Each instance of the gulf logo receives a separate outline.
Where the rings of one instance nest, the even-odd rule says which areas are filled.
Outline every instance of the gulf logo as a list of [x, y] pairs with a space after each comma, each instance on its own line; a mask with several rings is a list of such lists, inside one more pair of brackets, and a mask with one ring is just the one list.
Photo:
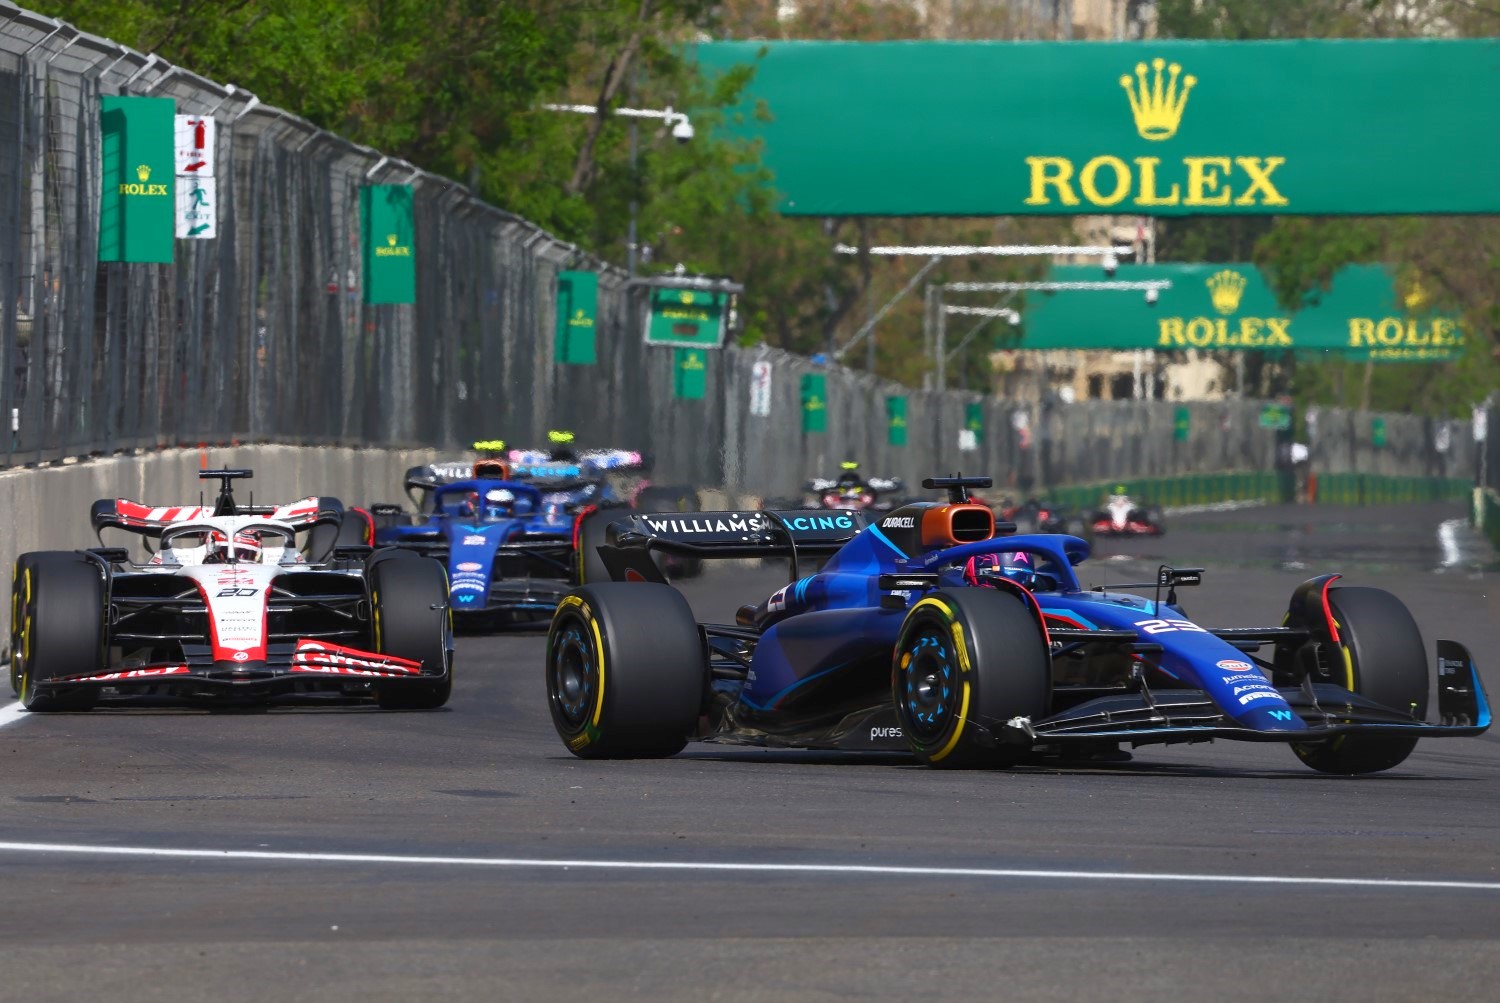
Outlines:
[[475, 562], [464, 562], [456, 565], [456, 570], [463, 572], [475, 572], [481, 570], [482, 565]]
[[1253, 670], [1253, 666], [1249, 663], [1241, 660], [1221, 660], [1216, 663], [1218, 668], [1227, 673], [1233, 673], [1248, 672]]

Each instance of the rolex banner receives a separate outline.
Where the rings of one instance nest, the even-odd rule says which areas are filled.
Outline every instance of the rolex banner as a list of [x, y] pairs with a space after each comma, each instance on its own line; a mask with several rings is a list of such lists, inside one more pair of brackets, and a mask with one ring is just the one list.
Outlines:
[[907, 445], [908, 437], [907, 406], [908, 401], [905, 395], [891, 395], [886, 397], [886, 407], [888, 423], [888, 445], [902, 447]]
[[674, 397], [680, 399], [702, 400], [706, 395], [707, 350], [699, 348], [675, 348], [674, 353]]
[[755, 73], [726, 120], [737, 135], [761, 140], [783, 213], [821, 216], [878, 215], [1137, 214], [1141, 215], [1494, 213], [1500, 210], [1500, 189], [1489, 166], [1500, 160], [1500, 38], [1477, 39], [1067, 42], [940, 41], [856, 42], [760, 41], [701, 43], [694, 52], [710, 75], [749, 66]]
[[563, 271], [558, 274], [557, 323], [554, 351], [554, 359], [561, 364], [592, 365], [596, 363], [596, 326], [598, 295], [598, 274], [590, 271]]
[[103, 262], [171, 263], [173, 259], [175, 212], [174, 177], [174, 100], [165, 98], [103, 96], [101, 100], [101, 164], [102, 186], [98, 259]]
[[[1108, 349], [1309, 351], [1377, 361], [1435, 362], [1458, 358], [1463, 352], [1464, 332], [1455, 318], [1434, 311], [1420, 280], [1399, 280], [1381, 265], [1347, 265], [1335, 274], [1328, 290], [1310, 295], [1298, 310], [1284, 310], [1258, 268], [1248, 264], [1166, 264], [1119, 267], [1115, 281], [1167, 281], [1153, 304], [1141, 290], [1069, 290], [1027, 293], [1021, 349]], [[1106, 281], [1098, 266], [1053, 266], [1048, 278], [1053, 281]]]
[[803, 433], [826, 433], [827, 423], [827, 399], [826, 376], [822, 374], [804, 374], [801, 378], [800, 394], [801, 398], [802, 428]]
[[364, 302], [370, 305], [415, 303], [415, 280], [413, 190], [411, 185], [374, 185], [361, 188], [363, 243]]

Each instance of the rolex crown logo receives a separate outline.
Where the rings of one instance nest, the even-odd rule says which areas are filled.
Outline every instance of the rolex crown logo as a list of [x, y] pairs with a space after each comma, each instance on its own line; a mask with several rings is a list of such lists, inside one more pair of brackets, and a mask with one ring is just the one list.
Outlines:
[[681, 303], [688, 305], [692, 304], [694, 300], [693, 294], [689, 291], [685, 290], [680, 293], [679, 299]]
[[396, 234], [390, 232], [386, 238], [388, 245], [393, 247], [397, 245], [398, 238]]
[[1205, 282], [1209, 289], [1213, 305], [1218, 312], [1225, 315], [1234, 313], [1238, 308], [1247, 280], [1237, 272], [1226, 269], [1212, 275]]
[[[1120, 78], [1121, 85], [1126, 91], [1139, 135], [1146, 140], [1158, 141], [1170, 138], [1177, 131], [1191, 88], [1198, 82], [1192, 74], [1181, 77], [1181, 88], [1178, 87], [1181, 66], [1175, 62], [1168, 66], [1162, 57], [1153, 59], [1151, 65], [1155, 75], [1148, 87], [1147, 63], [1137, 63], [1135, 80], [1127, 74]], [[1164, 67], [1168, 71], [1164, 80]]]
[[136, 169], [137, 178], [142, 182], [148, 181], [151, 174], [151, 166], [144, 164], [139, 164]]
[[1408, 282], [1402, 297], [1405, 308], [1410, 312], [1419, 312], [1427, 303], [1429, 297], [1427, 291], [1422, 284], [1420, 278], [1412, 277]]

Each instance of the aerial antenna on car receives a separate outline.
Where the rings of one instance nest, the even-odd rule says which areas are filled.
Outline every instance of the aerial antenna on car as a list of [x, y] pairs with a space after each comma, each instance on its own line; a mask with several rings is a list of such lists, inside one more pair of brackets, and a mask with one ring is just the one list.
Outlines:
[[248, 479], [254, 475], [251, 469], [230, 469], [200, 470], [198, 475], [201, 480], [220, 480], [220, 486], [213, 513], [214, 517], [238, 515], [232, 489], [233, 480]]
[[922, 482], [922, 486], [927, 489], [947, 489], [950, 504], [962, 504], [970, 502], [969, 488], [989, 488], [993, 486], [992, 477], [964, 477], [960, 471], [955, 476], [926, 478]]

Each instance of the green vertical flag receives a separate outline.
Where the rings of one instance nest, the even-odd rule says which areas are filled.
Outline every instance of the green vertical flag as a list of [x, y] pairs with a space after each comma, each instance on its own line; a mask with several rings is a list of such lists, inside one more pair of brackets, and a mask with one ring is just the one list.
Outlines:
[[964, 429], [973, 433], [976, 444], [982, 444], [984, 440], [984, 419], [982, 402], [975, 401], [966, 403]]
[[1184, 405], [1178, 405], [1174, 413], [1174, 427], [1173, 436], [1175, 441], [1183, 442], [1188, 441], [1190, 430], [1190, 409]]
[[594, 365], [597, 361], [595, 340], [598, 294], [598, 274], [590, 271], [563, 271], [558, 274], [557, 327], [555, 343], [555, 360], [561, 364]]
[[1371, 425], [1371, 442], [1373, 447], [1383, 449], [1387, 444], [1386, 427], [1385, 418], [1377, 416], [1372, 418]]
[[413, 192], [411, 185], [374, 185], [361, 188], [361, 201], [363, 234], [364, 302], [369, 305], [415, 303], [415, 273]]
[[175, 225], [174, 165], [175, 133], [175, 101], [165, 98], [103, 96], [101, 100], [101, 163], [102, 189], [98, 259], [104, 262], [172, 263]]
[[907, 397], [903, 395], [888, 395], [886, 399], [886, 407], [888, 422], [888, 444], [892, 446], [907, 446], [908, 427], [907, 420]]
[[707, 351], [700, 348], [675, 348], [674, 353], [674, 397], [681, 399], [703, 399], [706, 394]]
[[804, 374], [801, 379], [802, 432], [807, 433], [822, 433], [826, 431], [827, 423], [827, 403], [826, 376], [822, 374]]

